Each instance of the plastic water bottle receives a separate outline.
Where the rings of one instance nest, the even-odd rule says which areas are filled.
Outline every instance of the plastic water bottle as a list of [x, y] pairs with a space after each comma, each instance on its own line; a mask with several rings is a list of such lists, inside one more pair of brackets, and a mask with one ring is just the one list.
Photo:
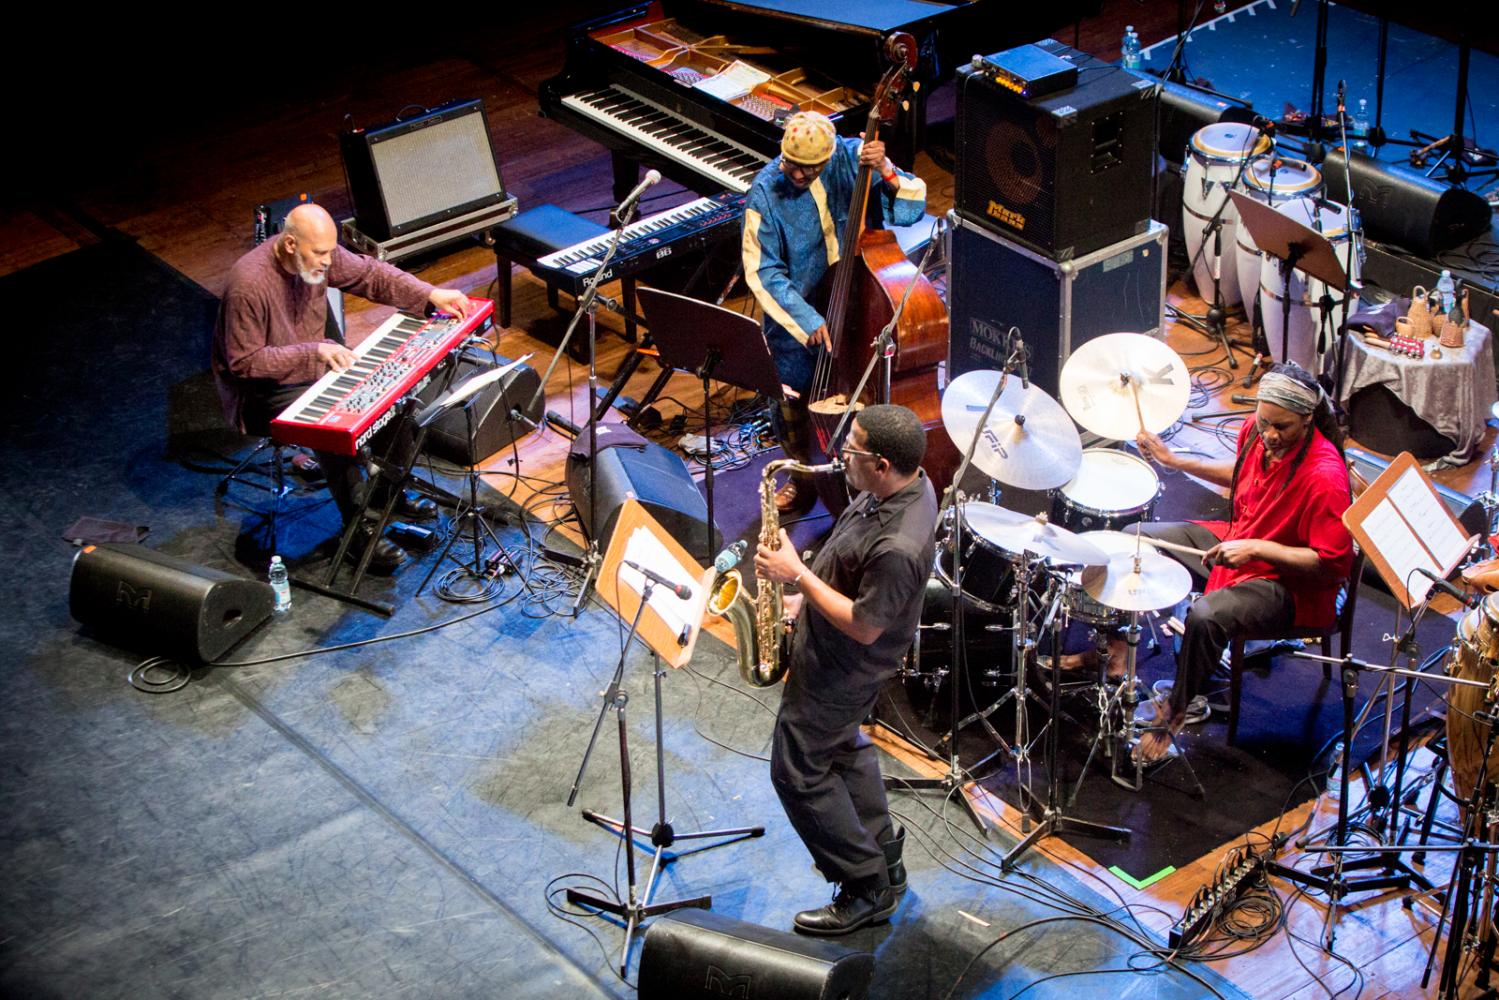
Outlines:
[[292, 598], [288, 572], [280, 556], [273, 555], [270, 562], [268, 576], [269, 583], [273, 590], [275, 599], [274, 610], [275, 614], [281, 614], [290, 610]]
[[1337, 803], [1341, 795], [1342, 770], [1345, 765], [1345, 744], [1340, 740], [1334, 746], [1328, 767], [1325, 794], [1325, 800], [1330, 803]]
[[1351, 121], [1352, 129], [1356, 134], [1351, 146], [1356, 150], [1363, 151], [1367, 149], [1367, 134], [1369, 126], [1367, 107], [1368, 103], [1367, 99], [1360, 98], [1358, 102], [1358, 110]]
[[1433, 309], [1433, 314], [1445, 315], [1456, 300], [1455, 287], [1454, 281], [1449, 270], [1443, 269], [1436, 285], [1435, 291], [1440, 298], [1440, 305]]
[[1133, 26], [1129, 25], [1125, 30], [1121, 46], [1121, 67], [1128, 70], [1140, 70], [1142, 61], [1140, 39]]

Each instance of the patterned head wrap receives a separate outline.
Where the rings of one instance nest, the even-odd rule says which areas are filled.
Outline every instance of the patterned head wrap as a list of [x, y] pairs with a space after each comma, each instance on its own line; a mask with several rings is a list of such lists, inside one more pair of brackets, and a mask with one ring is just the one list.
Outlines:
[[781, 151], [784, 159], [797, 164], [812, 166], [826, 162], [831, 158], [836, 140], [836, 130], [830, 118], [816, 112], [799, 112], [786, 119], [781, 144]]
[[1259, 382], [1257, 397], [1259, 401], [1272, 403], [1300, 416], [1314, 413], [1322, 395], [1322, 389], [1314, 382], [1310, 385], [1282, 371], [1274, 370], [1264, 375]]

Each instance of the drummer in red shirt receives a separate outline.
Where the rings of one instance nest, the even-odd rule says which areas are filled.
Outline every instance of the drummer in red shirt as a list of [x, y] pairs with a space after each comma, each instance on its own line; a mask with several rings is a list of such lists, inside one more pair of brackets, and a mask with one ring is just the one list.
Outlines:
[[1272, 636], [1300, 628], [1323, 628], [1335, 621], [1337, 597], [1353, 563], [1352, 538], [1340, 519], [1350, 503], [1349, 477], [1331, 405], [1313, 376], [1294, 363], [1274, 366], [1260, 381], [1254, 418], [1242, 427], [1234, 460], [1210, 460], [1176, 454], [1155, 434], [1143, 433], [1136, 439], [1142, 454], [1156, 462], [1230, 489], [1230, 522], [1147, 523], [1140, 526], [1143, 535], [1207, 551], [1204, 557], [1174, 556], [1190, 570], [1203, 594], [1189, 609], [1169, 702], [1157, 707], [1156, 725], [1144, 733], [1134, 753], [1142, 763], [1155, 763], [1169, 755], [1172, 738], [1186, 722], [1188, 703], [1205, 685], [1232, 639], [1241, 635]]

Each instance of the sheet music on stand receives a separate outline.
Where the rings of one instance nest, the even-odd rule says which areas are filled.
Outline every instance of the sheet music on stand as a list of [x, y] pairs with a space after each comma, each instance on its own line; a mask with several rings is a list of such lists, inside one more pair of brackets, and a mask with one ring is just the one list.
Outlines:
[[680, 544], [666, 532], [639, 501], [631, 498], [623, 505], [603, 561], [596, 591], [626, 623], [633, 620], [645, 588], [645, 576], [626, 564], [625, 560], [647, 567], [670, 580], [691, 587], [691, 596], [684, 601], [664, 586], [655, 586], [639, 625], [638, 637], [670, 666], [677, 669], [689, 663], [699, 636], [715, 573], [714, 567], [701, 568]]
[[1418, 571], [1424, 570], [1444, 579], [1463, 561], [1478, 537], [1464, 535], [1462, 527], [1441, 499], [1427, 475], [1408, 451], [1397, 457], [1344, 513], [1342, 520], [1397, 599], [1408, 609], [1425, 602], [1433, 582]]

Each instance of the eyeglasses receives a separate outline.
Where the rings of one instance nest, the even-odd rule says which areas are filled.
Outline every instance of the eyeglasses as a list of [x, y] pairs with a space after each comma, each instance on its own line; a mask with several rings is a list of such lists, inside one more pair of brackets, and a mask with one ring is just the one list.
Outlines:
[[793, 171], [797, 172], [801, 175], [814, 178], [820, 175], [828, 164], [828, 160], [817, 164], [804, 164], [789, 160], [783, 160], [788, 172]]
[[884, 457], [877, 453], [852, 447], [853, 446], [845, 445], [840, 448], [840, 454], [847, 456], [850, 455], [861, 455], [869, 457], [877, 461]]

